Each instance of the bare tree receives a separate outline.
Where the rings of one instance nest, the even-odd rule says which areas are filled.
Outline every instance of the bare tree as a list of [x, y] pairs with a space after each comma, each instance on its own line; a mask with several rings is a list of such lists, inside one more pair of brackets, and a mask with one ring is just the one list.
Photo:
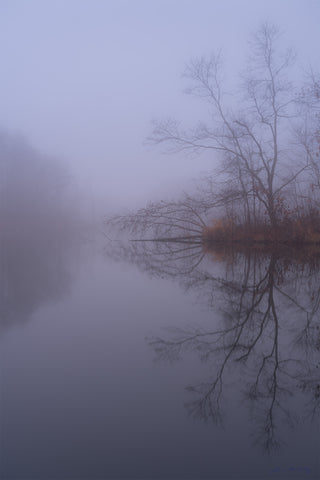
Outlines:
[[201, 238], [203, 229], [206, 225], [203, 215], [208, 211], [208, 206], [187, 195], [176, 201], [164, 201], [149, 203], [146, 207], [134, 212], [123, 215], [116, 215], [105, 219], [105, 227], [115, 229], [133, 234], [142, 234], [144, 239], [168, 241], [171, 240], [187, 241], [198, 240]]
[[318, 206], [320, 205], [319, 197], [320, 191], [320, 76], [311, 71], [298, 97], [298, 104], [300, 108], [300, 114], [304, 121], [297, 130], [297, 137], [308, 158], [311, 167], [310, 172], [309, 187], [307, 194], [308, 200], [311, 201]]
[[294, 62], [294, 54], [289, 50], [282, 54], [278, 49], [279, 33], [275, 27], [264, 23], [256, 33], [251, 43], [251, 53], [245, 73], [242, 77], [239, 93], [233, 96], [231, 102], [223, 87], [221, 55], [217, 55], [192, 61], [186, 69], [185, 76], [191, 83], [187, 92], [205, 101], [210, 106], [211, 122], [200, 122], [193, 129], [183, 130], [177, 121], [171, 120], [156, 122], [152, 133], [148, 140], [153, 144], [164, 144], [168, 152], [189, 151], [199, 153], [212, 150], [221, 161], [220, 171], [228, 181], [236, 185], [237, 196], [241, 197], [245, 212], [245, 221], [250, 224], [254, 222], [258, 211], [264, 210], [268, 216], [271, 225], [276, 226], [279, 214], [279, 200], [288, 186], [295, 182], [309, 164], [309, 156], [301, 149], [297, 149], [297, 140], [292, 127], [295, 115], [296, 95], [289, 79], [289, 70]]

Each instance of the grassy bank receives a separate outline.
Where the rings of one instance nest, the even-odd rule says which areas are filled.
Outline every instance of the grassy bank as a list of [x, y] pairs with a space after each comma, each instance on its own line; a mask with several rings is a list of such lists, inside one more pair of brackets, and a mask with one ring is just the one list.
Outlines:
[[320, 216], [318, 211], [315, 210], [299, 217], [286, 218], [279, 220], [273, 227], [269, 223], [260, 221], [253, 224], [243, 223], [245, 224], [236, 223], [226, 219], [214, 220], [211, 225], [204, 228], [203, 233], [203, 239], [205, 244], [225, 244], [264, 245], [272, 245], [276, 244], [300, 246], [307, 245], [320, 245]]

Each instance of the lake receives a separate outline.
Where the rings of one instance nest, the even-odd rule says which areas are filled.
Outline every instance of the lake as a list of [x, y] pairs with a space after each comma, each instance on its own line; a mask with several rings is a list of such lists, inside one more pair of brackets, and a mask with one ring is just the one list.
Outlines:
[[28, 228], [22, 224], [3, 233], [1, 240], [1, 360], [0, 478], [91, 478], [180, 478], [319, 478], [320, 342], [319, 300], [320, 296], [318, 261], [296, 257], [292, 259], [279, 254], [204, 252], [201, 245], [177, 245], [110, 241], [94, 229], [40, 227]]

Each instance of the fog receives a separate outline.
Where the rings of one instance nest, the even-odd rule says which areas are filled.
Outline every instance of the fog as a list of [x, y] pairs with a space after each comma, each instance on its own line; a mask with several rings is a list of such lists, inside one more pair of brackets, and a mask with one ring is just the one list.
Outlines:
[[88, 198], [84, 202], [84, 195], [80, 196], [64, 166], [55, 159], [41, 155], [22, 139], [16, 136], [0, 133], [1, 174], [0, 235], [0, 295], [1, 301], [0, 320], [0, 333], [10, 325], [21, 324], [29, 320], [31, 316], [41, 305], [64, 298], [70, 292], [71, 274], [70, 268], [79, 245], [85, 240], [88, 232], [89, 223]]
[[[261, 177], [258, 168], [249, 179], [260, 180], [244, 189], [247, 209], [242, 208], [243, 197], [222, 195], [220, 205], [214, 195], [215, 175], [207, 176], [194, 196], [195, 180], [220, 162], [216, 151], [207, 149], [200, 155], [187, 153], [163, 154], [162, 145], [150, 145], [147, 140], [158, 119], [175, 118], [188, 127], [211, 115], [207, 103], [184, 93], [188, 82], [182, 74], [188, 61], [220, 50], [225, 58], [226, 90], [239, 92], [239, 70], [245, 69], [249, 34], [266, 21], [277, 25], [284, 33], [281, 46], [291, 46], [298, 54], [291, 80], [302, 80], [320, 64], [319, 0], [12, 0], [0, 0], [0, 478], [279, 478], [308, 476], [319, 479], [320, 358], [319, 315], [320, 176], [317, 160], [309, 174], [318, 173], [318, 187], [310, 183], [293, 199], [300, 199], [309, 187], [310, 210], [298, 210], [299, 231], [294, 222], [285, 224], [284, 233], [307, 231], [309, 237], [292, 247], [283, 241], [281, 251], [241, 249], [236, 254], [221, 237], [213, 250], [209, 241], [220, 228], [208, 228], [212, 208], [232, 207], [232, 220], [253, 212], [254, 226], [263, 218], [255, 199], [270, 210], [270, 223], [275, 217], [265, 179], [270, 180], [270, 136], [263, 137], [264, 117], [260, 118], [261, 139], [252, 143], [267, 146]], [[281, 146], [286, 155], [275, 183], [279, 191], [297, 179], [295, 157]], [[288, 219], [279, 195], [280, 219]], [[250, 122], [246, 133], [233, 138], [247, 140]], [[134, 241], [127, 242], [126, 233], [134, 234]], [[101, 221], [104, 214], [110, 215], [104, 225]]]
[[190, 181], [214, 165], [216, 158], [212, 155], [203, 155], [199, 158], [185, 155], [166, 156], [162, 154], [161, 149], [144, 145], [150, 131], [152, 120], [169, 116], [175, 117], [186, 123], [197, 120], [207, 111], [205, 107], [183, 93], [187, 83], [180, 77], [189, 59], [222, 49], [231, 84], [237, 71], [243, 67], [247, 49], [248, 35], [263, 21], [275, 22], [284, 33], [284, 44], [291, 46], [297, 51], [301, 72], [319, 64], [319, 29], [320, 7], [318, 1], [277, 0], [264, 1], [236, 0], [217, 1], [163, 0], [109, 1], [58, 0], [54, 1], [30, 0], [2, 0], [0, 7], [0, 69], [1, 79], [0, 102], [0, 126], [2, 130], [23, 136], [39, 152], [56, 158], [68, 169], [79, 189], [85, 189], [94, 199], [99, 212], [140, 205], [149, 200], [174, 195], [190, 187]]

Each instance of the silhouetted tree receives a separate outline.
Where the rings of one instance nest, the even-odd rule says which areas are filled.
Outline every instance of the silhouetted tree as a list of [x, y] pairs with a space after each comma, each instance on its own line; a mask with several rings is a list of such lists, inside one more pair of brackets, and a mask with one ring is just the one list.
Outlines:
[[197, 198], [185, 194], [181, 198], [176, 201], [166, 201], [154, 202], [134, 212], [123, 215], [115, 215], [105, 219], [105, 226], [114, 229], [137, 235], [141, 238], [151, 240], [178, 240], [179, 242], [186, 241], [199, 241], [202, 236], [203, 230], [206, 226], [205, 219], [205, 215], [210, 207]]
[[274, 26], [263, 24], [253, 37], [251, 44], [251, 54], [237, 94], [233, 95], [231, 100], [224, 87], [222, 76], [222, 60], [220, 55], [213, 55], [209, 58], [200, 58], [189, 63], [184, 76], [192, 83], [186, 92], [206, 102], [210, 108], [210, 122], [200, 122], [193, 129], [183, 130], [177, 121], [171, 120], [155, 122], [154, 128], [149, 140], [152, 144], [164, 144], [169, 152], [190, 151], [197, 153], [212, 151], [216, 157], [221, 159], [221, 167], [215, 173], [219, 171], [232, 187], [234, 197], [241, 200], [245, 222], [251, 225], [264, 210], [267, 214], [271, 225], [275, 226], [281, 213], [281, 203], [284, 192], [297, 181], [298, 177], [309, 167], [310, 157], [302, 147], [301, 140], [292, 126], [298, 123], [296, 94], [291, 82], [289, 73], [295, 57], [290, 49], [282, 53], [278, 48], [279, 32]]

